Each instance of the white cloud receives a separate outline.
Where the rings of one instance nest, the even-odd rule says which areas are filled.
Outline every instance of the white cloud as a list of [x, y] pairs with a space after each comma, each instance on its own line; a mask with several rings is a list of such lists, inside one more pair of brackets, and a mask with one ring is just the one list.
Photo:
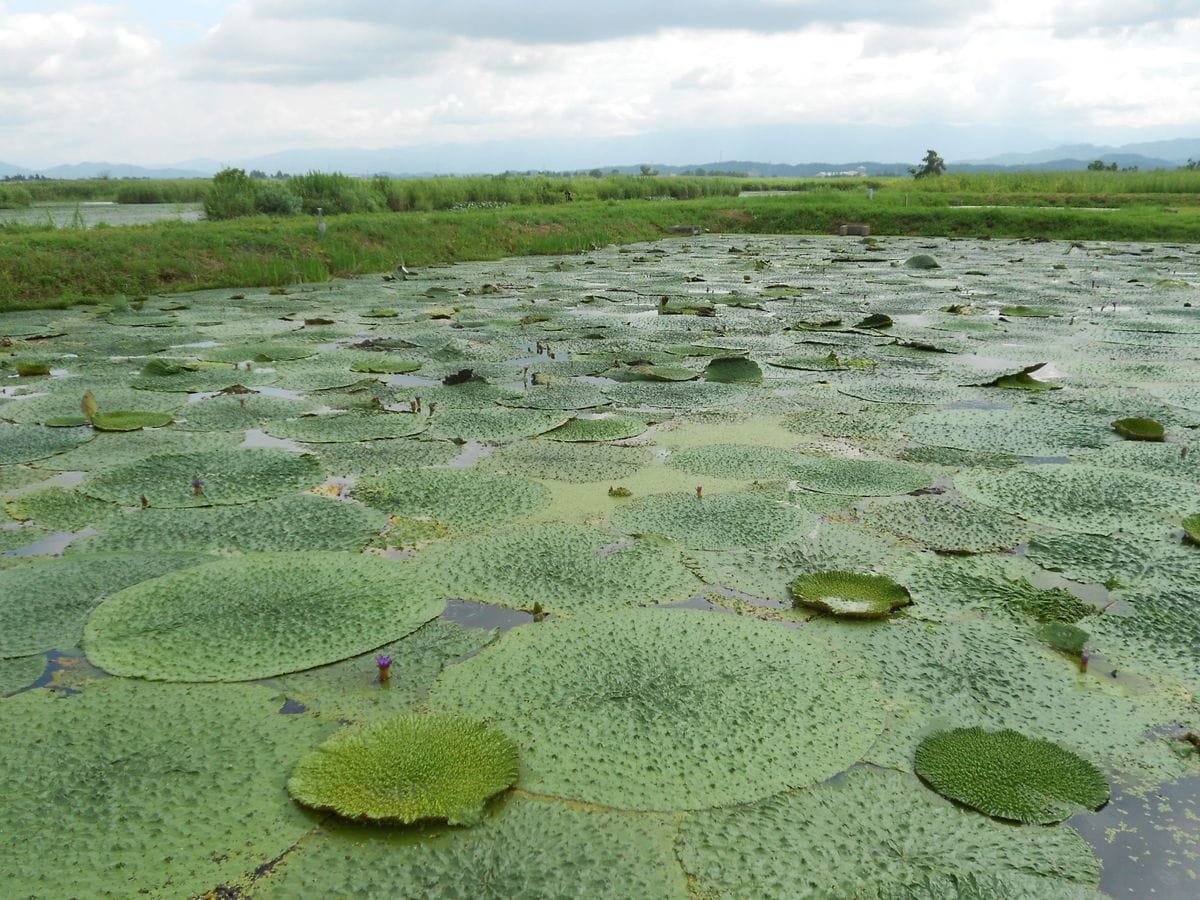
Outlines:
[[[885, 5], [854, 0], [838, 5], [807, 0], [759, 0], [743, 5], [620, 0], [604, 6], [541, 2], [522, 5], [446, 0], [441, 4], [245, 0], [211, 11], [209, 30], [183, 48], [160, 39], [148, 7], [80, 6], [42, 13], [0, 12], [0, 160], [39, 165], [105, 156], [113, 161], [158, 162], [206, 156], [225, 161], [293, 147], [381, 147], [515, 139], [604, 138], [676, 130], [797, 125], [906, 127], [939, 123], [967, 128], [1038, 131], [1075, 142], [1125, 127], [1167, 127], [1200, 134], [1200, 19], [1177, 18], [1173, 32], [1149, 27], [1154, 18], [1176, 16], [1190, 4], [1142, 4], [1137, 16], [1114, 3], [1012, 0], [1001, 6], [942, 2]], [[181, 6], [176, 13], [196, 18], [195, 10]]]
[[0, 76], [7, 90], [37, 84], [66, 84], [119, 78], [157, 55], [159, 44], [153, 37], [135, 30], [118, 19], [114, 11], [103, 6], [89, 5], [46, 14], [26, 13], [4, 15], [0, 8]]

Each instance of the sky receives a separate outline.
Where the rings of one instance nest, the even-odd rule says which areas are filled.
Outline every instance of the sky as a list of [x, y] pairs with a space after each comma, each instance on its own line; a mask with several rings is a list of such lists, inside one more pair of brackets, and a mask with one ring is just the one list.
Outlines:
[[[65, 3], [0, 0], [0, 161], [32, 168], [94, 160], [150, 165], [205, 159], [230, 163], [279, 151], [309, 148], [432, 148], [430, 157], [469, 166], [470, 148], [498, 148], [529, 157], [526, 168], [563, 168], [648, 161], [687, 164], [739, 158], [775, 162], [919, 159], [930, 146], [951, 160], [1072, 143], [1114, 144], [1200, 135], [1200, 0], [838, 0], [558, 0], [442, 0], [436, 4], [396, 0], [192, 0]], [[691, 158], [611, 158], [641, 151]]]

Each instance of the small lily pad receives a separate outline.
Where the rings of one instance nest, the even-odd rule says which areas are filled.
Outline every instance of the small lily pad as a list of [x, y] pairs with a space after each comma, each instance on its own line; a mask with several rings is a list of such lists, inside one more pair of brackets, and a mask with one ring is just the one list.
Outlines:
[[845, 618], [884, 618], [895, 610], [912, 603], [911, 595], [905, 587], [884, 576], [838, 571], [826, 571], [802, 575], [791, 582], [790, 589], [796, 606], [805, 606]]
[[1145, 417], [1130, 417], [1113, 421], [1112, 426], [1115, 431], [1127, 440], [1154, 442], [1163, 442], [1165, 435], [1165, 429], [1161, 423], [1151, 418]]
[[345, 818], [384, 823], [408, 824], [429, 820], [443, 820], [453, 825], [478, 825], [486, 800], [515, 783], [518, 773], [518, 748], [503, 732], [462, 716], [403, 715], [341, 731], [301, 759], [288, 782], [288, 790], [297, 801], [310, 808], [332, 811]]
[[1080, 809], [1097, 810], [1109, 800], [1110, 790], [1105, 778], [1092, 763], [1053, 742], [1032, 739], [1012, 730], [993, 732], [974, 726], [930, 734], [916, 749], [915, 772], [940, 794], [996, 818], [1026, 823], [1051, 824], [1060, 822]]

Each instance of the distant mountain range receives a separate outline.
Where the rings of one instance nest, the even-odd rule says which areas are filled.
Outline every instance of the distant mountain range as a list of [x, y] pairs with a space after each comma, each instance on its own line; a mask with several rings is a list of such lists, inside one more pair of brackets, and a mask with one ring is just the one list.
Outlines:
[[[41, 175], [50, 178], [72, 179], [101, 177], [122, 178], [207, 178], [228, 165], [273, 174], [277, 172], [337, 171], [358, 175], [386, 174], [395, 177], [412, 177], [436, 174], [497, 172], [503, 170], [480, 168], [481, 157], [506, 162], [536, 158], [515, 145], [496, 145], [490, 156], [477, 145], [449, 145], [371, 150], [356, 148], [287, 151], [225, 162], [196, 159], [163, 166], [142, 166], [101, 162], [85, 162], [36, 170], [0, 162], [0, 177]], [[1065, 145], [1029, 153], [1005, 153], [981, 159], [949, 160], [947, 164], [952, 172], [989, 172], [1013, 170], [1083, 171], [1094, 159], [1123, 168], [1136, 167], [1143, 170], [1179, 168], [1190, 160], [1200, 160], [1200, 138], [1136, 143], [1113, 147], [1088, 144]], [[716, 162], [679, 165], [648, 163], [661, 174], [681, 174], [698, 170], [742, 173], [763, 177], [811, 177], [829, 174], [858, 173], [871, 176], [904, 175], [915, 162], [769, 163], [735, 159]], [[641, 170], [641, 163], [589, 167], [565, 171], [637, 173]], [[541, 171], [537, 167], [519, 168], [508, 170]]]

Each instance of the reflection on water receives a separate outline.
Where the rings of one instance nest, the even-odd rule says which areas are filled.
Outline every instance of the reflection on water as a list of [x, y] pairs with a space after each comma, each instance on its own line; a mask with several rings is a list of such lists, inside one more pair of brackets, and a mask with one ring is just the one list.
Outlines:
[[533, 622], [532, 614], [522, 611], [509, 609], [495, 605], [451, 598], [440, 617], [440, 621], [457, 623], [466, 627], [488, 629], [497, 628], [502, 632]]
[[1200, 867], [1200, 777], [1190, 777], [1167, 783], [1143, 796], [1126, 795], [1115, 784], [1111, 802], [1098, 812], [1078, 814], [1067, 820], [1089, 843], [1104, 865], [1099, 889], [1114, 897], [1190, 899], [1197, 896], [1197, 871]]

